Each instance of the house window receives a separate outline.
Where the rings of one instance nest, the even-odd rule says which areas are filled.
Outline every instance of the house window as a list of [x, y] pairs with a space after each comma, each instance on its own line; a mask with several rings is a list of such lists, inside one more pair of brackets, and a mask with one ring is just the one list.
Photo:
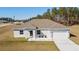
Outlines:
[[37, 30], [37, 34], [41, 34], [41, 31], [39, 30]]
[[23, 34], [23, 30], [20, 30], [20, 34]]
[[30, 32], [30, 36], [33, 36], [33, 31], [28, 31]]
[[46, 38], [47, 38], [46, 34], [45, 37]]

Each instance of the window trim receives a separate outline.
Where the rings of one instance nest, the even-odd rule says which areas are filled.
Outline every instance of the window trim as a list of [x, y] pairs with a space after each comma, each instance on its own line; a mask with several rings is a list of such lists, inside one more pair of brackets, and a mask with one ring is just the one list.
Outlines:
[[20, 30], [20, 35], [23, 35], [24, 33], [24, 31], [22, 30]]
[[29, 30], [30, 36], [33, 36], [33, 31], [31, 30], [30, 32]]
[[37, 30], [37, 35], [41, 34], [41, 30]]

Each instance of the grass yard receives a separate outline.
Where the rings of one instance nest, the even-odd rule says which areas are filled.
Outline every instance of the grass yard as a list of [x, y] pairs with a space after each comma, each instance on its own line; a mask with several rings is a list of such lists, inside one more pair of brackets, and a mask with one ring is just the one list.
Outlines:
[[70, 26], [70, 33], [74, 35], [73, 36], [72, 35], [70, 39], [74, 42], [79, 45], [79, 25], [72, 25], [74, 26]]
[[27, 42], [21, 41], [23, 42], [19, 41], [6, 41], [8, 42], [3, 41], [5, 42], [0, 42], [0, 50], [3, 51], [58, 51], [59, 49], [55, 46], [54, 42]]
[[[30, 42], [24, 41], [26, 40], [23, 38], [19, 38], [15, 39], [14, 40], [12, 31], [13, 25], [6, 25], [8, 26], [1, 27], [0, 30], [0, 51], [58, 51], [59, 50], [56, 46], [54, 42]], [[21, 39], [21, 41], [18, 41], [18, 39]], [[24, 40], [23, 40], [23, 39], [24, 39]]]

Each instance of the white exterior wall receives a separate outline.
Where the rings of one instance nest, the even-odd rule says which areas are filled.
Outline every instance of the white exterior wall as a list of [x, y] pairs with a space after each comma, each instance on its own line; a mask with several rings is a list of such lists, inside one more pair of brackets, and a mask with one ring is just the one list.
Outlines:
[[29, 38], [30, 33], [29, 35], [29, 31], [25, 30], [24, 31], [23, 30], [24, 34], [20, 34], [20, 31], [19, 30], [17, 31], [12, 32], [14, 33], [14, 37], [22, 37]]
[[19, 29], [18, 31], [14, 31], [14, 37], [22, 37], [29, 38], [28, 42], [29, 41], [52, 41], [56, 39], [68, 39], [69, 37], [69, 31], [55, 31], [45, 30], [41, 30], [42, 33], [48, 37], [46, 38], [34, 38], [36, 37], [36, 33], [34, 29], [33, 31], [33, 35], [34, 33], [33, 38], [30, 38], [30, 35], [29, 30], [24, 30], [24, 34], [22, 35], [21, 36]]
[[14, 32], [14, 37], [24, 37], [24, 33], [23, 35], [20, 35], [20, 31], [14, 31], [13, 34]]
[[49, 30], [41, 30], [42, 33], [47, 36], [48, 40], [49, 39], [53, 38], [51, 36], [51, 31]]
[[24, 34], [25, 38], [30, 38], [30, 34], [28, 30], [24, 30]]
[[54, 41], [56, 39], [68, 39], [69, 37], [69, 31], [54, 31], [53, 33], [53, 37]]
[[[42, 33], [48, 37], [46, 38], [36, 38], [38, 37], [34, 38], [30, 38], [29, 41], [53, 41], [53, 38], [51, 36], [51, 31], [49, 30], [41, 30]], [[35, 30], [33, 30], [35, 34], [33, 34], [37, 36]]]

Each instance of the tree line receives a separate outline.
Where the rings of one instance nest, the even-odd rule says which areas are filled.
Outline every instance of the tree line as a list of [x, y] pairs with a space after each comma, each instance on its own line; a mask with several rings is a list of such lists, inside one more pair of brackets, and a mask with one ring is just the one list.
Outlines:
[[14, 22], [15, 20], [11, 18], [7, 17], [1, 17], [0, 19], [3, 23]]
[[29, 20], [26, 19], [22, 20], [24, 19], [20, 20], [18, 20], [8, 17], [1, 17], [0, 20], [4, 23], [15, 22], [27, 22]]
[[75, 7], [65, 7], [55, 8], [55, 7], [51, 9], [46, 9], [48, 10], [41, 15], [38, 15], [35, 17], [30, 18], [30, 20], [33, 19], [49, 19], [63, 24], [69, 26], [70, 25], [79, 24], [79, 8]]

